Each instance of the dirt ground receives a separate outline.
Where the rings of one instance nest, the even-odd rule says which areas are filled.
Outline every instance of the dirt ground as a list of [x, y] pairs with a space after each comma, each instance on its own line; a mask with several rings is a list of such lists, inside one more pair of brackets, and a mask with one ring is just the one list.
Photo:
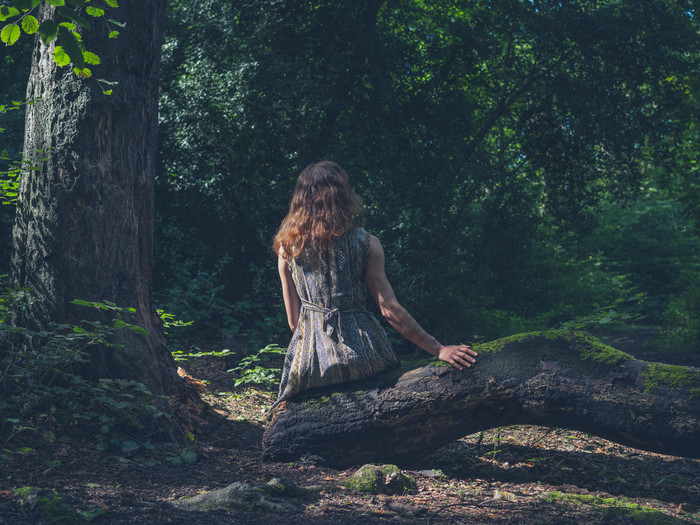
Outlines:
[[[416, 491], [395, 495], [372, 495], [344, 488], [343, 483], [356, 469], [336, 470], [304, 461], [289, 463], [261, 462], [260, 444], [265, 422], [265, 410], [273, 401], [273, 395], [248, 388], [236, 388], [221, 359], [208, 356], [189, 360], [184, 366], [191, 376], [206, 382], [204, 423], [193, 435], [193, 443], [186, 451], [193, 462], [175, 466], [170, 459], [183, 451], [166, 447], [150, 452], [98, 452], [96, 437], [65, 428], [57, 429], [51, 443], [35, 435], [30, 451], [0, 465], [0, 524], [36, 524], [49, 523], [15, 491], [24, 486], [51, 488], [69, 501], [71, 507], [97, 524], [298, 524], [343, 524], [572, 523], [700, 523], [700, 461], [639, 451], [579, 432], [517, 425], [465, 437], [403, 471], [416, 480]], [[257, 486], [277, 477], [289, 477], [299, 486], [315, 486], [308, 496], [291, 500], [293, 510], [273, 512], [252, 508], [212, 510], [193, 512], [175, 508], [172, 502], [241, 482]]]

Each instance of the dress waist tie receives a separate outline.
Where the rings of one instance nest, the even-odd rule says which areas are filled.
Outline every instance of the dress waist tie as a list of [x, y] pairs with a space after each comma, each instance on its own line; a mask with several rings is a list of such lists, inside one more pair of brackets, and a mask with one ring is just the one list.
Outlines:
[[306, 308], [312, 311], [320, 312], [324, 314], [323, 320], [326, 325], [326, 334], [329, 338], [333, 333], [335, 329], [328, 323], [333, 317], [337, 317], [338, 335], [338, 342], [343, 343], [341, 324], [341, 314], [352, 313], [359, 313], [367, 311], [364, 304], [354, 307], [341, 309], [337, 308], [330, 309], [314, 303], [301, 299], [302, 304], [302, 308]]

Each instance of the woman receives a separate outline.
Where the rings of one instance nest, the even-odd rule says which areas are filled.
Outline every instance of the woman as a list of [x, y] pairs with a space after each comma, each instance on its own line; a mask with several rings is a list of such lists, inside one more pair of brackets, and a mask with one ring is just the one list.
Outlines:
[[385, 258], [381, 242], [361, 228], [363, 211], [361, 198], [350, 188], [347, 173], [335, 162], [323, 161], [310, 165], [302, 171], [297, 181], [289, 210], [280, 227], [274, 241], [288, 322], [294, 334], [287, 353], [277, 404], [302, 390], [361, 379], [400, 365], [378, 320], [365, 306], [368, 287], [384, 318], [402, 335], [431, 354], [459, 369], [471, 367], [477, 354], [467, 345], [444, 346], [426, 332], [398, 302], [385, 273]]

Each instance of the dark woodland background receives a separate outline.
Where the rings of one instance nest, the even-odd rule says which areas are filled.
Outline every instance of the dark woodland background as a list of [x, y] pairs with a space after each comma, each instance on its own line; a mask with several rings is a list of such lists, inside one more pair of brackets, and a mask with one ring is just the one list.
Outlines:
[[[698, 178], [698, 28], [693, 2], [655, 0], [542, 2], [538, 1], [470, 2], [417, 0], [333, 2], [171, 0], [161, 68], [154, 277], [156, 306], [190, 325], [169, 331], [171, 349], [178, 350], [210, 338], [255, 346], [289, 341], [270, 242], [289, 202], [296, 174], [309, 162], [326, 158], [343, 164], [366, 205], [366, 228], [383, 240], [387, 254], [387, 272], [400, 300], [429, 331], [445, 342], [472, 342], [551, 327], [581, 327], [626, 335], [641, 332], [673, 362], [692, 363], [700, 342], [700, 189]], [[33, 40], [25, 38], [6, 50], [0, 73], [5, 100], [23, 100]], [[2, 144], [11, 159], [22, 153], [23, 115], [16, 111], [2, 114]], [[2, 206], [0, 265], [8, 273], [14, 206]], [[395, 336], [402, 353], [412, 352]]]

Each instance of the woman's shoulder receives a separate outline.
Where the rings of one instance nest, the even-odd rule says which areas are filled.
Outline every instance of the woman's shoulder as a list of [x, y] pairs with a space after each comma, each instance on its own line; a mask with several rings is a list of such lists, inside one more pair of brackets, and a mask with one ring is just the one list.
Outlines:
[[345, 233], [350, 235], [359, 240], [363, 244], [369, 244], [370, 238], [374, 236], [372, 235], [362, 227], [357, 226], [352, 228]]

